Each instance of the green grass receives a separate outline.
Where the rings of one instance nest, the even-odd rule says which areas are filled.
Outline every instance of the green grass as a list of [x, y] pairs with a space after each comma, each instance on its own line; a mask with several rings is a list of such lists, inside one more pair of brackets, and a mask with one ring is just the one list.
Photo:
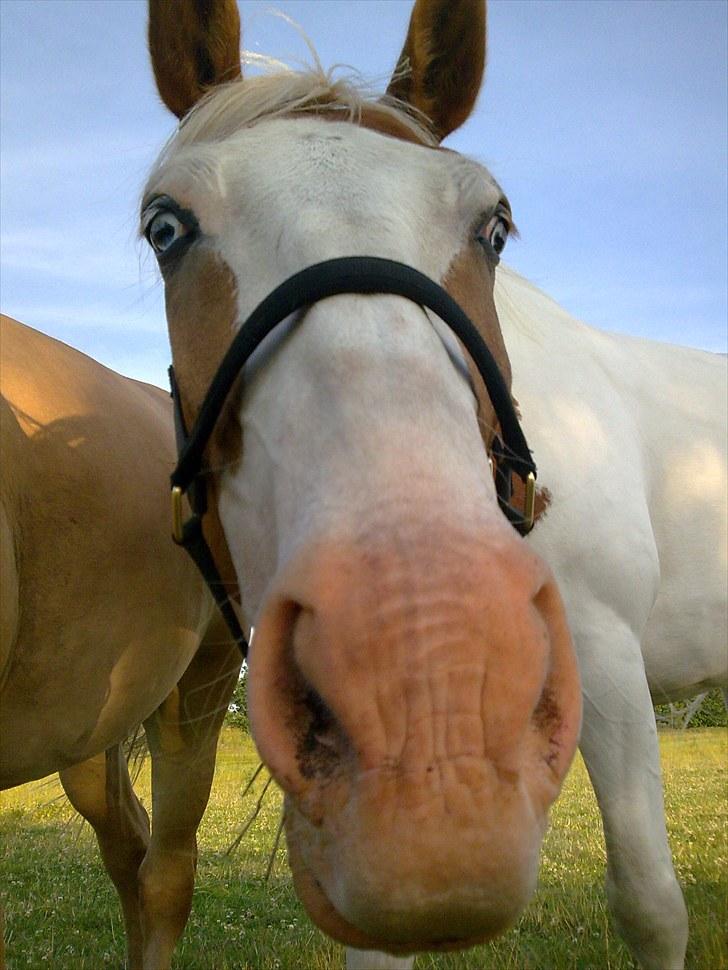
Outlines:
[[[280, 796], [271, 789], [257, 820], [234, 855], [224, 853], [254, 806], [261, 784], [242, 801], [242, 788], [258, 762], [250, 740], [230, 727], [223, 735], [212, 799], [200, 831], [200, 862], [192, 915], [177, 953], [175, 970], [273, 970], [277, 968], [328, 970], [343, 967], [343, 951], [313, 928], [293, 895], [282, 846], [267, 885], [265, 874], [278, 823]], [[34, 783], [3, 794], [0, 839], [4, 847], [1, 884], [5, 897], [8, 970], [49, 966], [57, 970], [95, 970], [123, 965], [123, 930], [115, 894], [100, 864], [91, 830], [80, 827], [64, 801], [49, 802], [59, 788]], [[630, 968], [633, 963], [609, 922], [603, 891], [604, 847], [597, 807], [581, 760], [577, 760], [554, 812], [544, 851], [540, 889], [518, 925], [497, 943], [459, 954], [418, 956], [416, 967], [515, 970], [562, 968]], [[691, 931], [687, 965], [696, 970], [728, 969], [728, 866], [727, 793], [728, 733], [723, 729], [702, 729], [686, 732], [664, 732], [661, 736], [668, 822], [675, 862], [690, 913]], [[148, 776], [143, 775], [138, 787], [145, 804], [149, 804]]]

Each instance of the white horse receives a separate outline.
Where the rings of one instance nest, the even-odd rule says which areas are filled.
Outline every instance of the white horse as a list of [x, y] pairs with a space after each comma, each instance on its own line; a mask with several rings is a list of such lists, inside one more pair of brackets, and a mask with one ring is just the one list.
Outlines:
[[641, 965], [650, 968], [682, 967], [688, 932], [687, 914], [672, 865], [665, 826], [659, 756], [653, 704], [680, 699], [728, 682], [726, 611], [727, 508], [726, 483], [726, 357], [598, 331], [573, 319], [544, 294], [508, 270], [500, 271], [496, 285], [496, 303], [514, 373], [514, 393], [522, 409], [524, 427], [539, 462], [539, 475], [552, 494], [549, 509], [528, 540], [554, 568], [566, 606], [582, 679], [584, 714], [580, 745], [601, 810], [607, 847], [607, 893], [620, 932]]
[[[495, 268], [512, 223], [509, 203], [487, 170], [436, 146], [468, 117], [479, 89], [484, 59], [484, 7], [476, 1], [418, 0], [390, 94], [399, 102], [373, 102], [315, 72], [240, 79], [238, 10], [233, 0], [170, 3], [151, 0], [150, 45], [159, 93], [183, 122], [149, 178], [142, 206], [142, 229], [157, 254], [165, 280], [168, 322], [184, 417], [193, 424], [226, 349], [258, 303], [293, 273], [331, 257], [369, 255], [402, 261], [443, 285], [474, 319], [512, 390], [540, 470], [541, 514], [530, 539], [520, 539], [501, 513], [480, 438], [491, 444], [495, 415], [461, 348], [442, 324], [410, 302], [385, 295], [344, 295], [295, 310], [248, 362], [215, 425], [206, 453], [211, 512], [223, 526], [212, 554], [232, 561], [247, 622], [257, 627], [250, 658], [250, 716], [260, 753], [287, 794], [286, 834], [296, 887], [311, 916], [327, 932], [353, 948], [398, 953], [473, 945], [511, 923], [530, 895], [546, 814], [570, 760], [581, 714], [559, 585], [575, 640], [586, 705], [582, 747], [603, 814], [608, 852], [608, 894], [621, 933], [644, 968], [680, 968], [686, 951], [687, 916], [667, 845], [651, 691], [662, 701], [726, 682], [725, 620], [726, 563], [725, 362], [718, 357], [602, 334], [580, 325], [517, 276]], [[403, 966], [407, 960], [351, 951], [349, 966]]]

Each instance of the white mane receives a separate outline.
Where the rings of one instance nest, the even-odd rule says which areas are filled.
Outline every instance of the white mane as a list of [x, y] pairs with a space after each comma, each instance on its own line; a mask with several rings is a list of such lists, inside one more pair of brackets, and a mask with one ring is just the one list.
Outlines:
[[325, 71], [316, 57], [313, 65], [297, 72], [274, 59], [244, 51], [242, 63], [264, 68], [265, 73], [251, 77], [242, 77], [215, 87], [199, 101], [183, 119], [163, 150], [152, 174], [174, 154], [191, 145], [220, 142], [244, 128], [253, 126], [264, 119], [308, 113], [336, 115], [339, 119], [360, 125], [364, 111], [375, 113], [384, 120], [390, 119], [426, 145], [436, 146], [438, 142], [429, 127], [427, 119], [408, 105], [389, 95], [375, 94], [368, 83], [355, 74], [336, 78], [337, 67]]

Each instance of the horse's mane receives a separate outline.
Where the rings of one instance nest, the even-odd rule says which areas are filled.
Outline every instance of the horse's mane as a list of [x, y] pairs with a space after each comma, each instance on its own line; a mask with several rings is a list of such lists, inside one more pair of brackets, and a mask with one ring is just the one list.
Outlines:
[[340, 68], [324, 70], [314, 52], [315, 63], [301, 70], [294, 70], [279, 61], [249, 52], [242, 52], [243, 63], [261, 68], [266, 72], [253, 77], [239, 78], [211, 89], [183, 119], [161, 155], [158, 165], [188, 146], [222, 141], [244, 128], [250, 127], [262, 120], [305, 113], [334, 114], [343, 120], [356, 124], [360, 123], [363, 113], [391, 120], [407, 129], [418, 140], [427, 145], [435, 146], [439, 143], [428, 126], [427, 119], [393, 96], [374, 93], [368, 83], [353, 73], [340, 77], [336, 76]]

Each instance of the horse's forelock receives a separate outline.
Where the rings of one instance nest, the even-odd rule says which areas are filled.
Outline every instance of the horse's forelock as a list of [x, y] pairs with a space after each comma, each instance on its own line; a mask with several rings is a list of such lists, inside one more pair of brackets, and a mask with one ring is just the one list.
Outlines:
[[434, 147], [439, 143], [429, 128], [426, 118], [417, 116], [411, 107], [390, 96], [373, 94], [368, 86], [359, 78], [335, 78], [335, 70], [327, 72], [317, 66], [305, 71], [281, 70], [280, 62], [270, 61], [277, 71], [247, 78], [240, 78], [214, 88], [192, 108], [182, 121], [163, 153], [163, 161], [183, 148], [196, 144], [222, 141], [239, 131], [263, 120], [306, 113], [313, 113], [372, 127], [381, 127], [386, 133], [396, 133], [409, 140]]

